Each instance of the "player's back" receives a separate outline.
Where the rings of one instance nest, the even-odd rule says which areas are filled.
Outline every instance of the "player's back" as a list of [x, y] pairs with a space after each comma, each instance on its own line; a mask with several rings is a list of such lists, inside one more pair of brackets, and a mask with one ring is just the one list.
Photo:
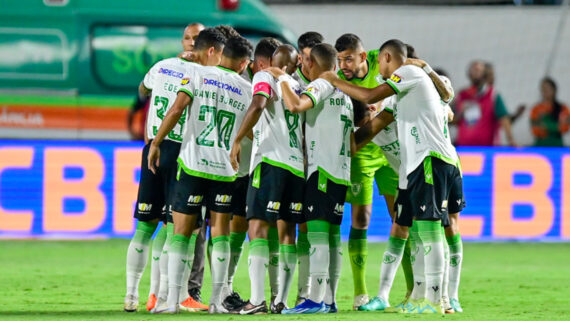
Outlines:
[[329, 178], [336, 179], [339, 184], [350, 185], [350, 165], [351, 149], [350, 138], [353, 127], [354, 116], [352, 103], [350, 97], [341, 91], [335, 88], [323, 79], [318, 79], [311, 83], [303, 94], [307, 94], [314, 101], [314, 106], [306, 112], [306, 119], [305, 134], [308, 162], [308, 177], [317, 170], [324, 171], [328, 174]]
[[[152, 90], [152, 95], [150, 99], [150, 107], [148, 112], [146, 129], [148, 139], [154, 139], [164, 117], [175, 101], [182, 79], [188, 76], [188, 65], [192, 63], [179, 58], [167, 58], [156, 63], [145, 76], [143, 83], [145, 87]], [[186, 118], [186, 110], [178, 123], [165, 139], [182, 142]]]
[[200, 67], [187, 86], [182, 89], [192, 97], [192, 103], [190, 109], [188, 132], [184, 139], [182, 148], [185, 152], [181, 154], [182, 161], [191, 171], [209, 175], [198, 175], [214, 179], [232, 181], [235, 177], [236, 173], [231, 166], [229, 156], [231, 147], [251, 100], [251, 85], [236, 72], [222, 67]]

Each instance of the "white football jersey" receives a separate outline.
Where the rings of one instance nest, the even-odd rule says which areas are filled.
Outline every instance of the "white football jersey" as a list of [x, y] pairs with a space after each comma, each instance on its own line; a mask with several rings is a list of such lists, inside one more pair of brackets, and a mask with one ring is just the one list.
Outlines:
[[[303, 135], [302, 129], [304, 120], [304, 114], [295, 114], [290, 112], [284, 104], [278, 83], [272, 75], [264, 71], [260, 71], [254, 75], [252, 84], [253, 88], [253, 95], [261, 95], [266, 97], [268, 101], [259, 120], [253, 128], [253, 132], [254, 136], [250, 172], [253, 172], [256, 167], [259, 163], [264, 162], [285, 169], [298, 176], [304, 178]], [[298, 82], [289, 76], [287, 81], [292, 89], [298, 94], [302, 93]]]
[[[399, 172], [400, 162], [400, 145], [398, 140], [397, 129], [397, 125], [395, 121], [394, 121], [385, 128], [378, 133], [371, 141], [380, 147], [388, 162], [397, 174]], [[385, 110], [393, 112], [395, 106], [396, 100], [396, 96], [392, 96], [387, 98], [383, 101], [381, 107]]]
[[314, 106], [306, 112], [305, 138], [307, 151], [308, 162], [307, 179], [312, 174], [317, 171], [336, 183], [350, 186], [351, 150], [351, 135], [354, 125], [354, 117], [352, 101], [349, 96], [334, 87], [324, 79], [317, 79], [309, 84], [303, 93], [312, 99]]
[[294, 73], [292, 74], [293, 79], [297, 81], [301, 87], [302, 90], [305, 90], [309, 84], [310, 82], [303, 74], [301, 70], [301, 67], [298, 67]]
[[393, 88], [397, 95], [394, 116], [397, 122], [398, 136], [401, 147], [401, 164], [399, 174], [399, 188], [407, 189], [407, 176], [419, 166], [427, 156], [436, 157], [457, 167], [458, 161], [455, 149], [446, 137], [446, 123], [447, 115], [442, 105], [441, 99], [434, 85], [429, 77], [421, 68], [410, 65], [406, 65], [397, 69], [386, 82]]
[[[146, 131], [148, 139], [154, 139], [162, 122], [165, 115], [174, 103], [182, 79], [187, 76], [187, 69], [191, 69], [192, 63], [179, 58], [168, 58], [158, 62], [148, 71], [143, 80], [143, 84], [147, 89], [152, 90], [146, 124]], [[178, 142], [182, 142], [186, 119], [186, 110], [171, 132], [169, 132], [165, 139]]]
[[219, 181], [234, 181], [238, 173], [231, 166], [229, 154], [233, 142], [251, 101], [251, 85], [237, 73], [231, 70], [218, 66], [216, 67], [202, 67], [189, 78], [183, 78], [182, 85], [179, 91], [184, 92], [192, 98], [188, 120], [188, 127], [181, 148], [179, 159], [179, 163], [184, 171], [191, 175]]

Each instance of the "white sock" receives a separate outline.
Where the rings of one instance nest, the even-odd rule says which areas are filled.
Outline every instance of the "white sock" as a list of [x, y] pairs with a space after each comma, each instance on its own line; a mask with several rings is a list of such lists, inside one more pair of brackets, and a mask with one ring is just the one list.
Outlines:
[[430, 301], [434, 304], [439, 304], [441, 301], [444, 266], [444, 254], [442, 237], [441, 232], [441, 221], [418, 221], [419, 236], [424, 246], [425, 258], [426, 297]]
[[329, 305], [336, 302], [336, 296], [338, 288], [338, 284], [340, 280], [342, 264], [342, 246], [340, 236], [340, 225], [338, 231], [330, 234], [330, 255], [329, 274], [329, 278], [330, 282], [325, 295], [325, 303]]
[[414, 286], [412, 293], [410, 298], [414, 300], [420, 300], [426, 298], [425, 271], [425, 266], [424, 261], [425, 256], [423, 244], [419, 237], [416, 224], [410, 229], [411, 245], [411, 259], [413, 272]]
[[268, 240], [259, 238], [250, 241], [249, 246], [249, 259], [248, 259], [250, 283], [251, 283], [251, 290], [250, 303], [254, 305], [258, 305], [265, 301], [265, 277], [269, 261], [269, 255]]
[[170, 307], [178, 306], [181, 287], [183, 282], [187, 282], [187, 280], [183, 280], [184, 269], [187, 263], [188, 257], [188, 250], [189, 238], [179, 234], [175, 234], [172, 238], [172, 241], [168, 255], [168, 289], [167, 306]]
[[165, 225], [159, 230], [152, 244], [151, 266], [150, 281], [149, 298], [153, 293], [156, 297], [158, 294], [160, 286], [160, 277], [161, 273], [160, 268], [160, 256], [161, 258], [163, 248], [165, 244], [167, 233], [167, 229]]
[[158, 293], [157, 298], [161, 298], [162, 300], [166, 300], [168, 295], [168, 254], [172, 240], [172, 231], [168, 231], [167, 238], [163, 247], [159, 262], [160, 272], [160, 284]]
[[449, 297], [454, 299], [458, 299], [458, 290], [460, 282], [460, 277], [462, 265], [463, 257], [463, 252], [462, 241], [459, 234], [448, 239], [447, 242], [449, 245], [450, 256], [449, 267]]
[[182, 284], [179, 296], [179, 302], [181, 303], [185, 301], [189, 297], [188, 288], [188, 281], [191, 271], [194, 259], [194, 251], [196, 242], [197, 234], [192, 234], [189, 241], [188, 250], [188, 258], [184, 270], [182, 280]]
[[328, 239], [328, 232], [323, 238], [327, 242], [314, 242], [311, 234], [326, 234], [322, 232], [308, 232], [309, 240], [311, 244], [310, 257], [310, 272], [311, 286], [309, 295], [309, 299], [317, 303], [322, 302], [326, 293], [326, 289], [328, 281], [328, 272], [330, 261], [330, 257]]
[[211, 266], [212, 280], [212, 294], [210, 300], [210, 304], [220, 305], [225, 298], [222, 297], [223, 288], [227, 284], [228, 276], [228, 268], [230, 256], [230, 252], [229, 237], [225, 235], [221, 235], [213, 238], [212, 241], [213, 245], [212, 250]]
[[274, 303], [277, 304], [282, 302], [287, 304], [287, 300], [290, 289], [292, 283], [295, 270], [296, 266], [296, 245], [282, 244], [280, 246], [279, 269], [279, 290]]
[[297, 243], [298, 269], [298, 296], [303, 298], [307, 298], [309, 294], [310, 288], [310, 274], [309, 251], [310, 247], [309, 243], [307, 239], [307, 233], [299, 232], [298, 237]]
[[381, 266], [380, 279], [380, 286], [378, 296], [379, 297], [389, 303], [389, 296], [390, 292], [394, 279], [396, 273], [402, 259], [405, 246], [407, 240], [390, 236], [388, 243], [387, 248], [384, 254], [383, 259]]
[[126, 282], [127, 284], [126, 295], [133, 295], [138, 298], [139, 297], [138, 290], [141, 277], [147, 263], [149, 251], [149, 247], [153, 233], [156, 227], [156, 224], [138, 221], [135, 233], [132, 238], [127, 251], [126, 268]]
[[442, 285], [442, 297], [446, 297], [449, 298], [448, 288], [449, 286], [449, 272], [450, 256], [449, 247], [447, 243], [448, 242], [443, 242], [444, 248], [444, 271]]

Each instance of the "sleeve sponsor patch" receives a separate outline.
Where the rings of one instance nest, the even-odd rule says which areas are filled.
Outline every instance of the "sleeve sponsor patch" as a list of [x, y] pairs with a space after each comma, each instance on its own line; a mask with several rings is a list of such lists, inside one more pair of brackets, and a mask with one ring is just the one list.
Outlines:
[[315, 87], [310, 87], [306, 89], [306, 92], [313, 94], [317, 94], [318, 93], [318, 89]]
[[390, 80], [391, 80], [396, 83], [400, 83], [402, 79], [402, 77], [395, 73], [390, 76]]
[[254, 87], [253, 94], [255, 95], [259, 93], [263, 93], [267, 95], [267, 96], [271, 96], [272, 95], [272, 91], [271, 87], [268, 83], [264, 82], [257, 82]]
[[187, 85], [190, 81], [190, 79], [188, 78], [183, 78], [181, 81], [181, 85]]

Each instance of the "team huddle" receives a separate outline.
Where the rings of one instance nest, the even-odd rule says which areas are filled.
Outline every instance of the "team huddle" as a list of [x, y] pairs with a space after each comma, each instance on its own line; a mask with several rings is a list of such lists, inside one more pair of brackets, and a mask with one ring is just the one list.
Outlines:
[[[377, 50], [365, 51], [358, 35], [343, 34], [332, 47], [318, 32], [305, 32], [298, 40], [298, 50], [273, 38], [262, 38], [255, 48], [229, 26], [208, 28], [192, 23], [185, 30], [196, 30], [195, 35], [183, 38], [183, 54], [159, 61], [150, 69], [139, 86], [139, 95], [151, 96], [141, 168], [141, 177], [135, 216], [138, 221], [127, 254], [127, 292], [123, 309], [128, 312], [138, 311], [138, 287], [152, 247], [151, 283], [147, 309], [152, 313], [171, 313], [202, 311], [213, 313], [257, 314], [270, 313], [284, 314], [337, 313], [336, 296], [341, 275], [342, 249], [340, 230], [345, 202], [352, 203], [352, 222], [348, 246], [354, 285], [354, 310], [405, 313], [462, 313], [458, 295], [462, 256], [462, 243], [457, 224], [459, 213], [465, 205], [459, 159], [449, 137], [448, 123], [454, 115], [448, 105], [454, 94], [449, 80], [416, 56], [413, 47], [395, 39], [386, 41]], [[378, 295], [370, 299], [366, 288], [367, 230], [371, 218], [374, 180], [385, 199], [393, 224], [382, 262]], [[194, 258], [197, 234], [205, 223], [210, 227], [212, 291], [208, 306], [188, 295], [187, 283]], [[246, 302], [233, 290], [233, 281], [247, 233], [249, 240], [248, 264], [251, 296]], [[389, 296], [398, 266], [402, 265], [408, 289], [401, 303], [390, 307]], [[296, 305], [290, 309], [287, 305], [295, 270], [299, 269]], [[268, 272], [271, 290], [269, 309], [265, 295], [265, 278]], [[160, 221], [164, 225], [151, 241]]]

